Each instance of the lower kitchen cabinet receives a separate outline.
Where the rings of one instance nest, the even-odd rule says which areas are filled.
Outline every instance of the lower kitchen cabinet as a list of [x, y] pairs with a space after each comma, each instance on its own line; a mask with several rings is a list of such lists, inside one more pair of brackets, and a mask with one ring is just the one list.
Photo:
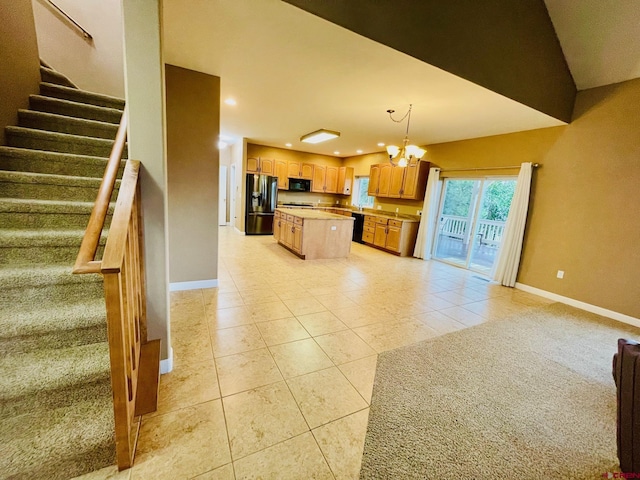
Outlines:
[[363, 233], [362, 238], [365, 243], [395, 254], [401, 256], [408, 256], [413, 254], [419, 223], [417, 221], [384, 217], [380, 216], [366, 215], [363, 228]]

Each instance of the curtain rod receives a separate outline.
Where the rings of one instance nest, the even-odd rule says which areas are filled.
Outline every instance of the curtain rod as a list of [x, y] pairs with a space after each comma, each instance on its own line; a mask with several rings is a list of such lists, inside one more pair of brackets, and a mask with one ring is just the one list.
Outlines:
[[[508, 166], [486, 167], [469, 168], [459, 169], [441, 169], [441, 172], [464, 171], [470, 171], [489, 170], [508, 169], [512, 169], [521, 168], [521, 165], [517, 165], [513, 166]], [[532, 166], [533, 168], [537, 168], [541, 166], [541, 165], [537, 163], [533, 163]]]

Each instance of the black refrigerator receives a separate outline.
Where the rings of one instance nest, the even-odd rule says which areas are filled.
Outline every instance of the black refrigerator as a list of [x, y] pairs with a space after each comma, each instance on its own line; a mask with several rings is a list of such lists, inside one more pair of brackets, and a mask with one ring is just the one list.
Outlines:
[[255, 174], [247, 174], [246, 181], [246, 214], [245, 231], [246, 235], [273, 234], [273, 226], [274, 212], [277, 205], [277, 196], [278, 188], [277, 184], [278, 178], [271, 176]]

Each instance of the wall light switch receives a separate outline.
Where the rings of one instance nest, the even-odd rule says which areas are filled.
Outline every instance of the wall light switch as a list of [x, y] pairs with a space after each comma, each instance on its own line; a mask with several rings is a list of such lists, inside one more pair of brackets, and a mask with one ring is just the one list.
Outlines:
[[337, 230], [337, 226], [331, 226], [331, 230], [333, 231]]
[[379, 210], [383, 209], [382, 208], [381, 205], [378, 205], [377, 208]]
[[559, 279], [563, 279], [564, 277], [564, 273], [566, 273], [562, 270], [558, 270], [557, 273], [557, 278]]

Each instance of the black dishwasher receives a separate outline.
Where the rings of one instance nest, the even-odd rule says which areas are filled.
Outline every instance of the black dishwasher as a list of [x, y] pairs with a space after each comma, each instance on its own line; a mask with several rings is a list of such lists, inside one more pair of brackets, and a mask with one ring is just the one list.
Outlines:
[[364, 219], [365, 215], [363, 213], [355, 212], [350, 213], [354, 219], [354, 223], [352, 240], [359, 243], [363, 243], [362, 237], [363, 233]]

